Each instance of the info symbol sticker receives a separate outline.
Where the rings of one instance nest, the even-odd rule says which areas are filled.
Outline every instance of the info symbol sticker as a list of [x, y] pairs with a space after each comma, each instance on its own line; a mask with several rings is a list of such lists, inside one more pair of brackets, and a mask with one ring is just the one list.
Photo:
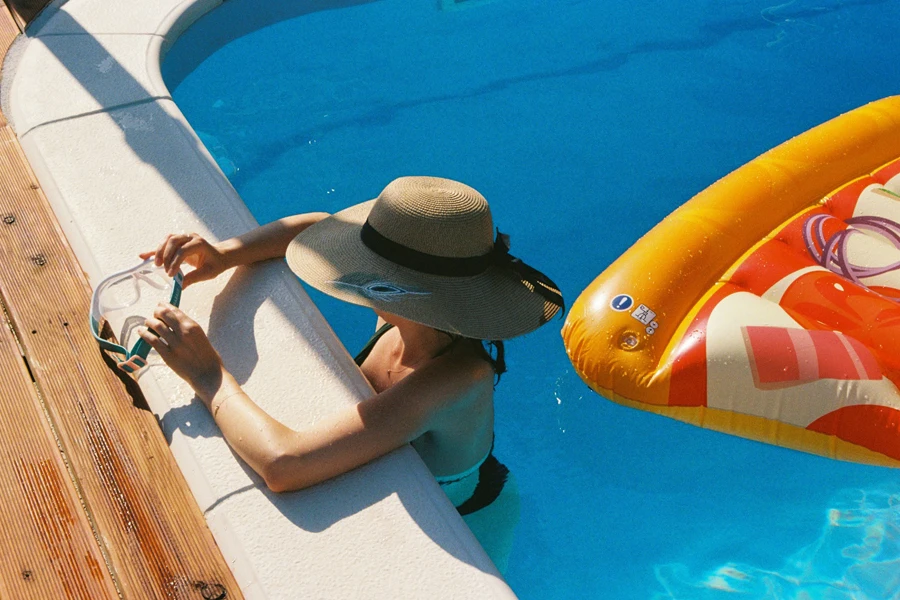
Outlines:
[[620, 294], [611, 299], [610, 306], [614, 311], [621, 312], [629, 310], [633, 306], [634, 302], [632, 297], [626, 294]]

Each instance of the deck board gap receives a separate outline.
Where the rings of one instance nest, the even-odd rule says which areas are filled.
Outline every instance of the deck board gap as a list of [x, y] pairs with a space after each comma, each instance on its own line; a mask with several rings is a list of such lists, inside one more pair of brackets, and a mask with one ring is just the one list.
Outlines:
[[61, 459], [91, 531], [94, 540], [103, 559], [106, 570], [120, 600], [124, 599], [123, 591], [109, 555], [108, 549], [101, 536], [94, 516], [86, 500], [81, 484], [73, 466], [70, 461], [61, 438], [58, 427], [46, 403], [46, 398], [36, 377], [21, 340], [15, 322], [7, 308], [2, 288], [0, 288], [0, 308], [6, 325], [9, 329], [16, 343], [20, 354], [31, 381], [42, 412], [51, 432]]
[[119, 600], [124, 600], [123, 590], [109, 554], [109, 550], [101, 535], [94, 515], [88, 503], [81, 484], [74, 467], [69, 459], [59, 432], [59, 428], [55, 421], [47, 404], [39, 382], [34, 378], [27, 356], [23, 356], [33, 383], [43, 414], [48, 423], [67, 473], [71, 482], [96, 544], [104, 562], [105, 567], [118, 596]]
[[10, 331], [15, 342], [20, 355], [25, 359], [25, 353], [21, 341], [15, 328], [13, 322], [3, 298], [2, 292], [0, 292], [0, 312], [2, 312], [4, 322]]

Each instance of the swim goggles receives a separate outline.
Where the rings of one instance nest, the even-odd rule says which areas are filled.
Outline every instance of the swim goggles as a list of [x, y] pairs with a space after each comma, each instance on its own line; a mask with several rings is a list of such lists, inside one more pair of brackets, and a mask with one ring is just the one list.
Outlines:
[[[141, 298], [141, 286], [145, 284], [155, 289], [164, 291], [171, 288], [170, 303], [177, 307], [180, 302], [183, 284], [183, 275], [180, 269], [174, 278], [170, 278], [161, 267], [155, 267], [152, 257], [137, 266], [111, 275], [99, 283], [92, 295], [90, 320], [92, 333], [102, 349], [112, 352], [119, 369], [128, 373], [132, 373], [146, 366], [151, 347], [146, 341], [139, 337], [130, 350], [123, 346], [101, 337], [101, 325], [106, 319], [105, 314], [135, 306]], [[142, 326], [144, 319], [137, 317]], [[125, 359], [120, 359], [117, 355], [122, 355]], [[133, 322], [135, 317], [128, 319]]]

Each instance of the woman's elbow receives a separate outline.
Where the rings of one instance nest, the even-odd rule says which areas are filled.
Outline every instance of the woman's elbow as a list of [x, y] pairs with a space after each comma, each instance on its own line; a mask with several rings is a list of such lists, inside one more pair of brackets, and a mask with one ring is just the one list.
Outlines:
[[278, 493], [293, 491], [296, 491], [289, 486], [287, 481], [277, 475], [263, 474], [262, 476], [267, 487], [271, 492]]
[[286, 456], [278, 454], [270, 457], [258, 465], [257, 471], [264, 481], [269, 490], [276, 493], [295, 491], [308, 486], [296, 477], [297, 465]]
[[262, 479], [270, 491], [278, 493], [300, 489], [290, 476], [292, 472], [297, 472], [297, 458], [292, 456], [289, 450], [289, 439], [282, 431], [276, 430], [258, 440], [251, 452], [240, 453], [245, 460]]

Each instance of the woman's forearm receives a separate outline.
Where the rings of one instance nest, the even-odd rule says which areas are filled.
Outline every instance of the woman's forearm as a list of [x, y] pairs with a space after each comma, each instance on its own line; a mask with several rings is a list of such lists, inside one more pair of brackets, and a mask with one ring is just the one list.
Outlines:
[[222, 367], [220, 377], [211, 376], [207, 381], [195, 380], [191, 384], [206, 405], [229, 445], [265, 482], [271, 491], [280, 492], [302, 489], [339, 475], [379, 457], [419, 436], [425, 429], [425, 417], [419, 401], [421, 394], [380, 395], [362, 403], [337, 410], [298, 432], [284, 425], [268, 414], [251, 399], [229, 373]]
[[288, 216], [259, 227], [239, 236], [234, 237], [215, 244], [216, 248], [221, 252], [228, 268], [244, 265], [264, 260], [283, 257], [290, 242], [293, 238], [308, 227], [327, 217], [329, 213], [317, 212]]
[[229, 445], [265, 482], [274, 492], [301, 489], [343, 473], [383, 455], [425, 432], [422, 409], [421, 392], [393, 394], [383, 393], [361, 404], [348, 406], [334, 412], [299, 431], [289, 428], [267, 413], [249, 397], [225, 367], [202, 328], [177, 307], [161, 303], [139, 331], [140, 337], [156, 350], [173, 371], [187, 382], [208, 409]]
[[347, 435], [360, 428], [356, 411], [352, 408], [333, 414], [301, 433], [287, 427], [268, 414], [251, 399], [229, 373], [223, 368], [221, 381], [215, 389], [198, 386], [194, 389], [206, 405], [229, 445], [265, 482], [269, 489], [276, 492], [299, 490], [318, 483], [342, 473], [396, 447], [398, 443], [362, 460], [356, 455], [354, 442]]
[[280, 491], [274, 480], [273, 469], [283, 455], [288, 439], [294, 432], [270, 416], [251, 400], [230, 373], [223, 369], [220, 383], [215, 390], [198, 387], [197, 394], [206, 405], [224, 437], [234, 451], [258, 474], [262, 477], [270, 488], [276, 491]]

